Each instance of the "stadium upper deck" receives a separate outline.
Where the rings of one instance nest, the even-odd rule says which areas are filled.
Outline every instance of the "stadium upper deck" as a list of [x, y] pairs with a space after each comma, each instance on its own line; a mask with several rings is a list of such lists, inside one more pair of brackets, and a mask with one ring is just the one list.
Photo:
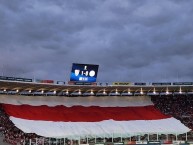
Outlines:
[[189, 94], [193, 94], [193, 85], [173, 85], [172, 83], [167, 85], [155, 85], [151, 84], [145, 85], [147, 84], [137, 85], [130, 84], [126, 85], [107, 85], [109, 84], [104, 85], [98, 84], [100, 85], [94, 84], [96, 85], [69, 85], [51, 84], [41, 83], [29, 82], [9, 81], [0, 80], [0, 93], [2, 94], [6, 94], [35, 95], [68, 95], [84, 95], [82, 96], [91, 95], [121, 95], [150, 95], [169, 94], [173, 94], [171, 93], [178, 94], [183, 94], [187, 93]]

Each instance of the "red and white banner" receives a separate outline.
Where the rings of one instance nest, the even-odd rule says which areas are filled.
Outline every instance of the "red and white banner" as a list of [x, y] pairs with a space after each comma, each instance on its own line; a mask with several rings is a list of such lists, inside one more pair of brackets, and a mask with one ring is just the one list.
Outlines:
[[138, 134], [149, 133], [184, 133], [189, 131], [190, 129], [185, 126], [179, 121], [171, 116], [165, 115], [155, 108], [149, 97], [145, 96], [124, 97], [116, 96], [94, 97], [62, 97], [28, 96], [0, 96], [0, 102], [2, 103], [5, 110], [14, 124], [23, 131], [27, 133], [35, 133], [42, 136], [49, 137], [69, 137], [73, 138], [84, 137], [105, 137], [111, 137], [112, 135], [115, 137], [125, 137]]

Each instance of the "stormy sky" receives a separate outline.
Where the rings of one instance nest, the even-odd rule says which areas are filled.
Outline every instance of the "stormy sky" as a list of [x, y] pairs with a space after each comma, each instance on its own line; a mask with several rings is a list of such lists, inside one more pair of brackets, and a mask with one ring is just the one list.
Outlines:
[[99, 65], [98, 82], [112, 82], [116, 81], [137, 82], [180, 81], [193, 81], [193, 1], [187, 0], [80, 0], [6, 0], [0, 0], [0, 75], [45, 79], [63, 80], [67, 81], [69, 80], [72, 63], [86, 63]]

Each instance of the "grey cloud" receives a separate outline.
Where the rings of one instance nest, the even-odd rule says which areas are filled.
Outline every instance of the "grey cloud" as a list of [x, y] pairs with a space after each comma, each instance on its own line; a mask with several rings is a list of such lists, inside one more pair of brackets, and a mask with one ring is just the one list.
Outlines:
[[59, 0], [53, 1], [46, 0], [42, 1], [34, 0], [20, 1], [16, 0], [13, 2], [1, 0], [0, 11], [0, 48], [1, 52], [0, 63], [2, 67], [2, 71], [9, 75], [22, 75], [27, 77], [31, 77], [35, 76], [41, 78], [68, 80], [70, 75], [71, 65], [74, 62], [99, 64], [98, 80], [107, 82], [116, 81], [163, 81], [167, 80], [171, 81], [176, 80], [176, 72], [179, 72], [181, 80], [193, 80], [193, 75], [191, 74], [193, 50], [192, 46], [193, 32], [192, 14], [193, 10], [191, 1], [179, 1], [169, 0], [157, 1], [151, 0], [139, 1], [124, 1], [120, 0], [94, 1], [84, 0], [80, 2], [76, 1]]

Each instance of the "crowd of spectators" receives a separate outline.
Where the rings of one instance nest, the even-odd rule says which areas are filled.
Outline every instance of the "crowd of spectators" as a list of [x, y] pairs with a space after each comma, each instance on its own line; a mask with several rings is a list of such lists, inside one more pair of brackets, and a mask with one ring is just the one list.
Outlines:
[[[159, 109], [162, 113], [169, 115], [170, 115], [181, 121], [184, 125], [193, 130], [193, 95], [189, 94], [190, 95], [184, 94], [174, 94], [176, 95], [170, 94], [172, 95], [167, 95], [153, 96], [151, 97], [153, 104], [154, 102], [155, 107]], [[193, 140], [193, 131], [192, 131], [188, 133], [188, 138], [189, 140]], [[178, 138], [185, 138], [185, 135], [182, 135]]]
[[[1, 103], [0, 105], [0, 132], [4, 139], [3, 141], [8, 143], [12, 145], [28, 145], [31, 143], [32, 145], [39, 144], [51, 145], [52, 144], [64, 144], [64, 140], [66, 145], [74, 144], [78, 144], [78, 140], [74, 141], [69, 139], [60, 139], [44, 138], [35, 134], [30, 134], [22, 132], [22, 131], [15, 126], [14, 125], [10, 120], [8, 116], [3, 109]], [[180, 94], [182, 95], [170, 95], [152, 96], [152, 101], [155, 105], [155, 107], [165, 114], [171, 115], [179, 120], [188, 127], [192, 129], [193, 129], [193, 95], [184, 95]], [[144, 141], [148, 139], [153, 140], [183, 140], [185, 141], [188, 137], [188, 140], [192, 140], [193, 142], [193, 133], [192, 131], [187, 134], [179, 135], [176, 136], [171, 134], [166, 136], [166, 135], [149, 135], [136, 136], [129, 138], [122, 138], [124, 139], [118, 138], [114, 139], [110, 138], [99, 138], [98, 137], [97, 142], [122, 142], [120, 141], [125, 142], [125, 144], [135, 141]], [[82, 139], [81, 138], [80, 143], [93, 143], [97, 140], [93, 139]]]
[[[53, 138], [45, 138], [37, 135], [33, 133], [25, 133], [16, 127], [9, 118], [9, 117], [5, 112], [3, 109], [2, 104], [0, 104], [0, 133], [2, 138], [3, 136], [3, 141], [11, 145], [54, 145], [59, 145], [64, 144], [64, 138], [59, 139]], [[66, 138], [65, 140], [65, 144], [70, 145], [72, 141], [74, 143], [72, 144], [77, 144], [77, 141], [70, 140]]]
[[185, 95], [179, 94], [181, 95], [166, 95], [156, 96], [152, 96], [152, 100], [155, 105], [162, 113], [170, 115], [174, 117], [179, 120], [188, 127], [192, 129], [193, 129], [193, 95]]
[[27, 134], [23, 132], [14, 125], [11, 121], [8, 116], [4, 111], [1, 104], [0, 105], [0, 131], [2, 136], [4, 137], [3, 141], [13, 145], [17, 145], [19, 144], [23, 145], [24, 143], [24, 141], [29, 141], [27, 140], [32, 139], [38, 137], [37, 135], [33, 134]]

